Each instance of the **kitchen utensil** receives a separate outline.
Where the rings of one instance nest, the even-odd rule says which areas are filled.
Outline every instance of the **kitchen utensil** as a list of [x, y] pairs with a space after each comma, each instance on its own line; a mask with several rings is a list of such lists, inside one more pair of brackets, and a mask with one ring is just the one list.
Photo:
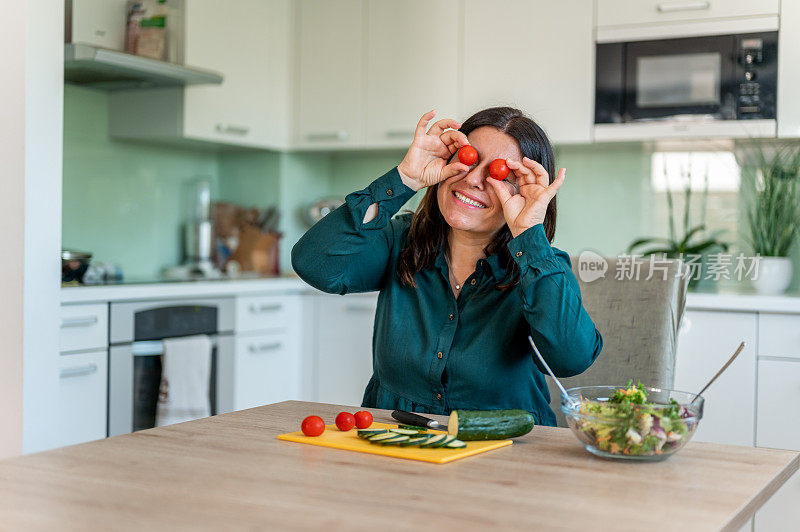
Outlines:
[[62, 264], [62, 282], [68, 282], [75, 281], [82, 282], [83, 277], [87, 270], [92, 257], [92, 253], [73, 250], [62, 250], [61, 254]]
[[[300, 431], [278, 435], [279, 440], [302, 443], [392, 457], [442, 464], [495, 449], [507, 446], [513, 443], [511, 439], [501, 440], [473, 441], [467, 442], [466, 447], [459, 449], [446, 449], [440, 448], [428, 449], [410, 446], [406, 447], [377, 445], [358, 437], [356, 430], [342, 432], [334, 425], [326, 425], [326, 430], [322, 435], [315, 437], [307, 437]], [[369, 428], [395, 428], [397, 425], [375, 422]]]
[[395, 419], [404, 424], [430, 428], [436, 430], [441, 430], [448, 431], [447, 425], [421, 415], [405, 411], [398, 410], [394, 410], [390, 416]]
[[535, 344], [531, 336], [528, 336], [529, 341], [535, 353], [542, 364], [558, 386], [562, 393], [562, 397], [566, 397], [569, 401], [573, 403], [572, 406], [575, 406], [574, 402], [569, 397], [565, 389], [558, 379], [554, 374], [540, 353]]
[[746, 344], [743, 340], [737, 349], [732, 356], [722, 367], [711, 379], [698, 393], [696, 397], [701, 397], [702, 393], [705, 392], [708, 387], [725, 371], [738, 356], [745, 346]]

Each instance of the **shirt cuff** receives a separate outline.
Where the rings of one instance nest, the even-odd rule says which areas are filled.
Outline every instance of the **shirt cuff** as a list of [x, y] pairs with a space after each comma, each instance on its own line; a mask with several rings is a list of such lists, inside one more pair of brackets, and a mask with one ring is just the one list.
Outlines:
[[[371, 228], [377, 229], [386, 226], [393, 215], [397, 213], [406, 202], [413, 197], [416, 192], [404, 184], [396, 167], [374, 181], [366, 188], [348, 195], [345, 200], [351, 210], [356, 227]], [[374, 203], [378, 204], [378, 215], [366, 224], [362, 223], [367, 210]]]
[[529, 267], [533, 267], [539, 270], [550, 270], [552, 266], [557, 270], [562, 270], [550, 244], [547, 238], [542, 224], [538, 224], [527, 229], [522, 233], [508, 242], [507, 247], [522, 273], [525, 273]]

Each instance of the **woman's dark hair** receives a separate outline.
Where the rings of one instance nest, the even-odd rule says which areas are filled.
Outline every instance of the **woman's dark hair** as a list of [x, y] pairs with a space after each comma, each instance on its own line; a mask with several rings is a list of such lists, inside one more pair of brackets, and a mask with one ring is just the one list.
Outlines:
[[[400, 254], [397, 266], [397, 273], [402, 283], [416, 288], [414, 276], [417, 272], [432, 267], [440, 251], [446, 247], [449, 230], [449, 226], [440, 211], [437, 196], [438, 185], [428, 189], [414, 215], [405, 240], [405, 247]], [[479, 111], [463, 122], [460, 131], [466, 135], [480, 127], [489, 126], [509, 135], [517, 140], [522, 155], [539, 162], [548, 172], [550, 183], [555, 179], [555, 167], [553, 150], [549, 140], [542, 128], [520, 110], [509, 107], [494, 107]], [[519, 282], [519, 271], [506, 246], [512, 238], [508, 225], [504, 225], [484, 250], [486, 256], [499, 254], [501, 264], [510, 274], [498, 284], [498, 288], [507, 289]], [[543, 224], [547, 239], [552, 242], [556, 225], [556, 200], [554, 197], [548, 206]]]

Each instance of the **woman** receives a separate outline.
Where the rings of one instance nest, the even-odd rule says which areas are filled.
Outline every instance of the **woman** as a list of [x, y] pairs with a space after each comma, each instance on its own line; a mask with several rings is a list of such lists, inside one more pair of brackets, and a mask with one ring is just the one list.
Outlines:
[[[583, 307], [580, 292], [567, 254], [551, 246], [556, 220], [555, 194], [565, 180], [565, 168], [553, 180], [554, 160], [551, 144], [539, 126], [516, 109], [501, 107], [480, 111], [462, 124], [445, 118], [426, 130], [436, 112], [425, 113], [419, 121], [411, 147], [400, 164], [362, 190], [348, 195], [345, 204], [312, 227], [296, 244], [291, 255], [294, 269], [307, 283], [326, 292], [342, 294], [380, 290], [373, 337], [373, 375], [364, 393], [363, 406], [449, 415], [451, 409], [490, 409], [520, 408], [531, 412], [539, 424], [556, 425], [543, 370], [533, 356], [526, 336], [531, 335], [550, 367], [559, 376], [577, 375], [589, 367], [602, 349], [602, 338]], [[497, 158], [506, 159], [511, 173], [505, 181], [489, 178], [488, 163]], [[391, 218], [416, 191], [428, 188], [416, 212]], [[479, 161], [471, 167], [459, 162], [456, 151], [469, 143], [478, 151]]]

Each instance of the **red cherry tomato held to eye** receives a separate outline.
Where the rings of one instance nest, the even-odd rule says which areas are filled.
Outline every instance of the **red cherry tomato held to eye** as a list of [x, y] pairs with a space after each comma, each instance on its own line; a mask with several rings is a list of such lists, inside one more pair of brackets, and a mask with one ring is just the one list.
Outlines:
[[489, 173], [490, 177], [499, 180], [504, 180], [509, 176], [510, 171], [504, 159], [495, 159], [490, 163], [489, 168]]
[[373, 417], [371, 413], [367, 411], [359, 411], [354, 415], [355, 419], [355, 424], [358, 429], [367, 429], [372, 425], [373, 421]]
[[336, 417], [335, 421], [337, 428], [341, 431], [348, 431], [352, 429], [355, 425], [356, 421], [355, 417], [351, 414], [347, 412], [341, 412]]
[[458, 157], [460, 162], [468, 166], [474, 165], [478, 160], [478, 152], [473, 146], [469, 145], [465, 145], [458, 150]]
[[322, 418], [318, 416], [307, 416], [303, 421], [301, 425], [301, 429], [304, 435], [313, 437], [320, 436], [325, 430], [325, 424]]

